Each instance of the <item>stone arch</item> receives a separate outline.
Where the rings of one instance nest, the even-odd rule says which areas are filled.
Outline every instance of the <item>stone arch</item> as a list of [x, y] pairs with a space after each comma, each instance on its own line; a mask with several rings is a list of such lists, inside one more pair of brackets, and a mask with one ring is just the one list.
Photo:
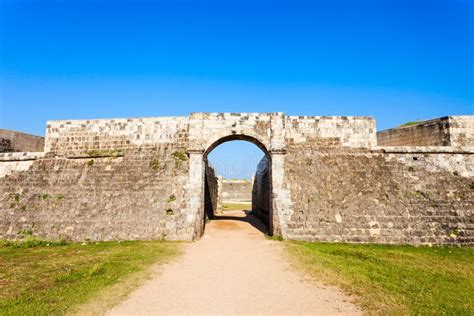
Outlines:
[[249, 142], [257, 146], [264, 154], [264, 158], [260, 161], [259, 166], [265, 164], [265, 170], [259, 174], [259, 169], [255, 175], [252, 193], [252, 210], [254, 214], [258, 216], [263, 223], [267, 227], [269, 235], [273, 233], [272, 188], [271, 153], [258, 137], [242, 134], [230, 134], [210, 141], [203, 153], [204, 175], [204, 190], [203, 207], [204, 209], [203, 216], [211, 216], [216, 214], [210, 214], [209, 210], [215, 211], [217, 194], [215, 175], [214, 170], [209, 166], [207, 158], [209, 153], [221, 144], [231, 141], [239, 140]]
[[226, 142], [237, 140], [241, 140], [250, 142], [257, 146], [257, 147], [263, 151], [266, 156], [270, 156], [269, 150], [268, 150], [266, 145], [259, 139], [257, 137], [244, 134], [231, 134], [229, 135], [220, 137], [216, 140], [211, 141], [210, 145], [207, 146], [204, 152], [204, 158], [208, 159], [207, 158], [207, 155], [214, 149], [218, 146]]

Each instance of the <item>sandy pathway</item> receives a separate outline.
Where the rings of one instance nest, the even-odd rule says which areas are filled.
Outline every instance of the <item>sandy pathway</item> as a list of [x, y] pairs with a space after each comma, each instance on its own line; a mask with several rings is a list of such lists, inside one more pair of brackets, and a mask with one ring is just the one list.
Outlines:
[[184, 255], [175, 262], [168, 265], [162, 274], [132, 293], [128, 299], [111, 311], [108, 315], [157, 315], [180, 314], [285, 314], [297, 315], [306, 314], [317, 315], [340, 314], [360, 314], [359, 310], [349, 302], [347, 297], [334, 288], [328, 287], [320, 287], [303, 280], [303, 276], [290, 267], [282, 255], [281, 245], [264, 237], [258, 222], [253, 216], [236, 211], [223, 218], [211, 221], [206, 228], [206, 233], [200, 241], [188, 244]]

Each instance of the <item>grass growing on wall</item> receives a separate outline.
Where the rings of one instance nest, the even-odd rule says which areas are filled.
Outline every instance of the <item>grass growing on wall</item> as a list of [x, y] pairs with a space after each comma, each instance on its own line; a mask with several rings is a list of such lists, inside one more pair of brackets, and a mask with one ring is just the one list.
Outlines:
[[139, 241], [127, 242], [107, 242], [82, 244], [78, 243], [66, 243], [30, 242], [22, 244], [0, 241], [0, 315], [60, 315], [70, 311], [76, 306], [86, 302], [93, 297], [101, 290], [122, 281], [156, 263], [163, 263], [178, 253], [178, 244], [160, 241], [146, 242]]
[[361, 245], [330, 243], [287, 242], [287, 248], [296, 260], [297, 264], [304, 268], [318, 280], [341, 287], [349, 293], [356, 295], [356, 301], [371, 314], [390, 314], [439, 315], [443, 314], [454, 315], [474, 315], [474, 248], [435, 247], [431, 248], [425, 247], [371, 245]]
[[404, 127], [416, 125], [425, 122], [422, 120], [419, 120], [415, 121], [410, 121], [400, 125], [399, 127]]

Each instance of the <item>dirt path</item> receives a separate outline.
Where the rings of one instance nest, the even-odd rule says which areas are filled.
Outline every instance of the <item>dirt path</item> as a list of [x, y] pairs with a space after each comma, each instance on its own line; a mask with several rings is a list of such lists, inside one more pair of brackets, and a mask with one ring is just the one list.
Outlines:
[[279, 243], [265, 238], [262, 233], [261, 223], [252, 216], [240, 211], [234, 211], [219, 219], [211, 221], [206, 228], [206, 233], [200, 241], [188, 245], [182, 258], [166, 267], [162, 275], [152, 280], [131, 294], [129, 298], [111, 311], [110, 315], [220, 314], [286, 314], [297, 315], [306, 314], [317, 315], [340, 314], [357, 314], [361, 313], [354, 305], [348, 302], [348, 298], [335, 288], [318, 286], [304, 280], [302, 275], [294, 270], [285, 260]]

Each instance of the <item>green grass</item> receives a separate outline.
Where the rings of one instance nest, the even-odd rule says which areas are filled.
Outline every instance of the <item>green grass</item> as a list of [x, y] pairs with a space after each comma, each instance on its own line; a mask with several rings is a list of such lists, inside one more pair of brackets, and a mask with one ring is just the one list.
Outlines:
[[287, 248], [289, 252], [299, 265], [305, 269], [317, 279], [329, 284], [335, 285], [356, 296], [356, 302], [371, 314], [389, 314], [394, 315], [405, 314], [428, 315], [474, 315], [474, 248], [392, 246], [384, 245], [355, 245], [351, 244], [327, 243], [286, 242]]
[[251, 203], [223, 203], [222, 208], [223, 206], [223, 211], [242, 210], [250, 210], [252, 207]]
[[179, 252], [177, 243], [159, 241], [147, 242], [142, 241], [89, 243], [85, 244], [75, 243], [32, 241], [20, 244], [0, 241], [0, 315], [60, 315], [71, 311], [79, 305], [88, 301], [99, 292], [144, 270], [155, 263], [164, 263]]
[[403, 124], [402, 124], [398, 127], [405, 127], [420, 124], [418, 123], [422, 123], [425, 121], [421, 120], [416, 120], [418, 121], [413, 121], [407, 122]]

